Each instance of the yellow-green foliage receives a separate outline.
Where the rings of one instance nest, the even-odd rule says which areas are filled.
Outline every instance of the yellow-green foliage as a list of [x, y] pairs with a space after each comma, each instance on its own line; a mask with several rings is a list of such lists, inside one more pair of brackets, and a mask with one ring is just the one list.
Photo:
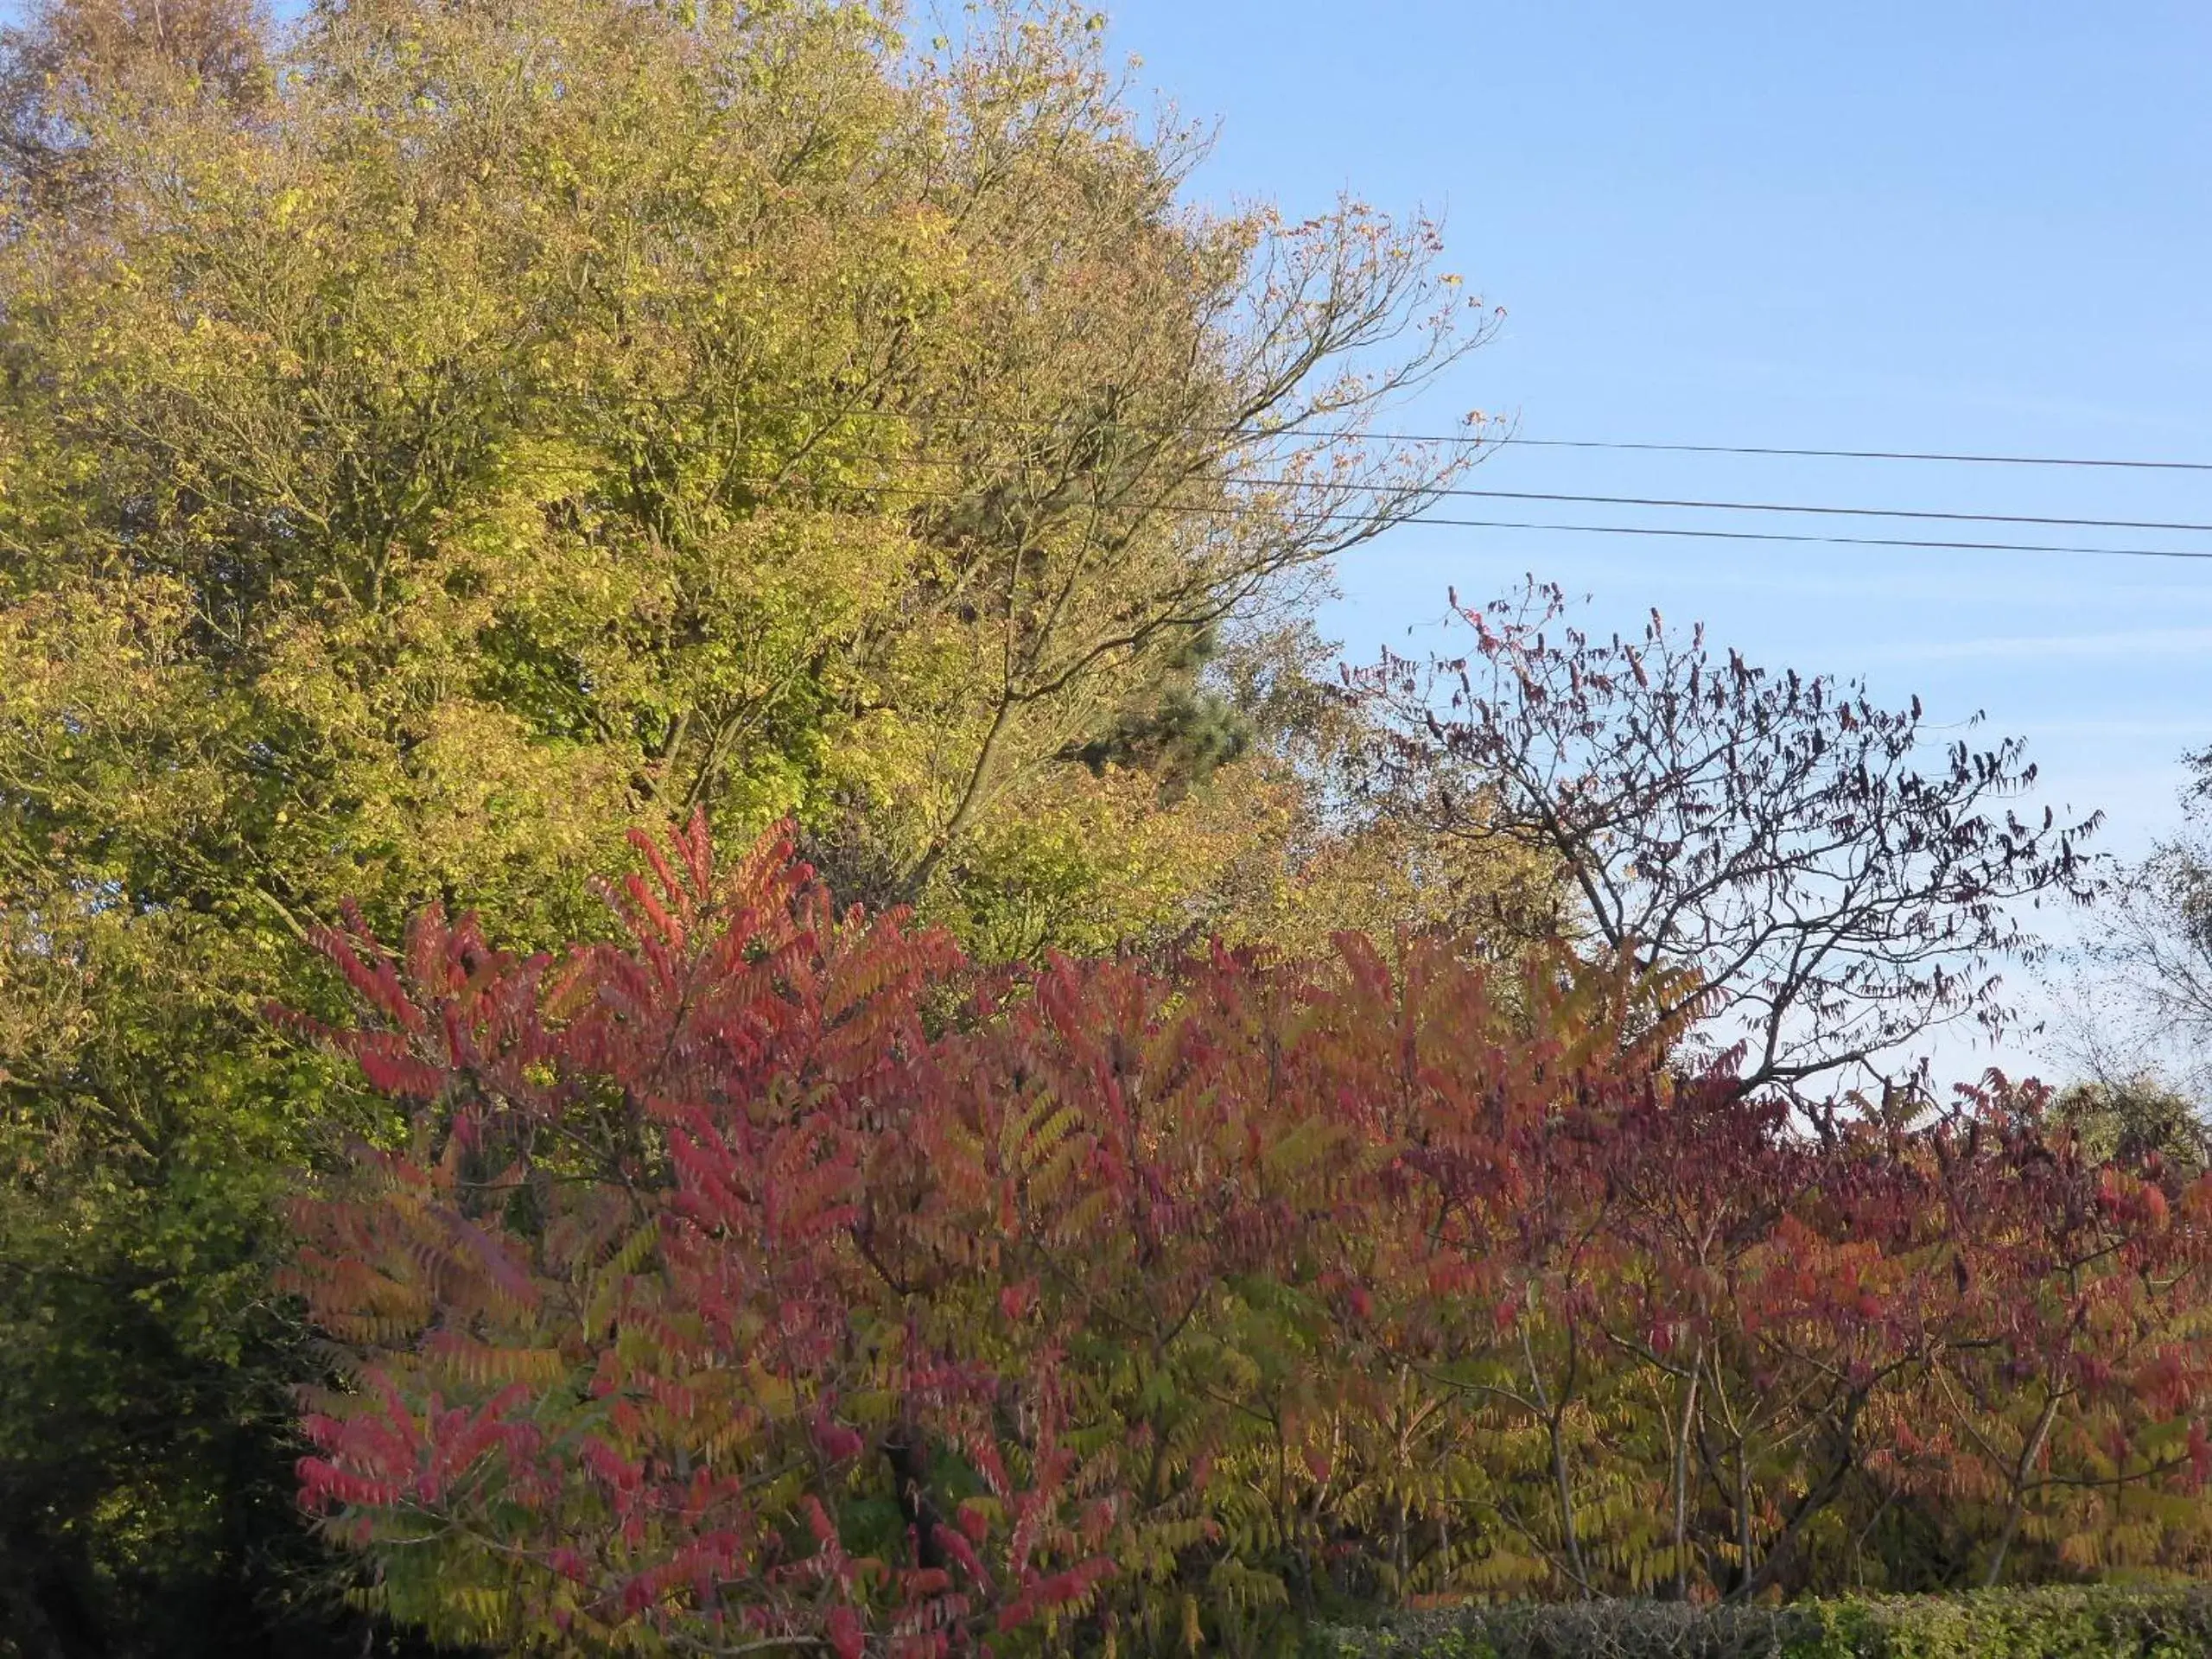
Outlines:
[[[544, 932], [631, 817], [703, 804], [740, 833], [790, 810], [854, 842], [864, 886], [969, 914], [960, 882], [1113, 927], [1117, 882], [1148, 922], [1162, 884], [1198, 893], [1205, 874], [1131, 874], [1160, 861], [1147, 817], [1071, 784], [1066, 756], [1143, 701], [1196, 637], [1273, 599], [1336, 548], [1414, 504], [1435, 466], [1254, 435], [1286, 422], [1357, 429], [1373, 394], [1327, 368], [1423, 314], [1427, 234], [1349, 211], [1317, 229], [1283, 231], [1261, 213], [1215, 220], [1177, 206], [1180, 141], [1149, 139], [1112, 97], [1080, 16], [986, 17], [970, 42], [917, 56], [867, 6], [800, 4], [697, 22], [608, 0], [531, 0], [447, 10], [385, 2], [314, 13], [286, 57], [280, 102], [252, 118], [194, 98], [72, 106], [103, 167], [99, 207], [20, 213], [0, 269], [11, 376], [0, 543], [10, 555], [10, 749], [60, 811], [168, 848], [227, 836], [267, 868], [221, 880], [299, 911], [455, 887], [500, 924]], [[122, 719], [59, 753], [89, 695], [59, 663], [129, 703]], [[137, 770], [153, 745], [173, 751], [127, 804], [92, 772]], [[1062, 810], [1084, 858], [1055, 857], [1038, 819]], [[1452, 349], [1441, 315], [1417, 340], [1414, 372]], [[162, 679], [152, 701], [111, 678], [120, 659]]]
[[286, 1364], [238, 1365], [289, 1330], [262, 1292], [270, 1192], [368, 1118], [263, 1021], [264, 1002], [316, 1003], [302, 938], [349, 897], [385, 923], [442, 896], [515, 942], [549, 942], [599, 925], [588, 887], [631, 823], [708, 807], [726, 838], [795, 812], [841, 891], [918, 904], [994, 955], [1228, 924], [1310, 856], [1311, 790], [1282, 753], [1178, 771], [1154, 751], [1080, 761], [1192, 679], [1194, 652], [1243, 661], [1328, 557], [1417, 506], [1452, 463], [1361, 441], [1370, 412], [1468, 343], [1428, 232], [1350, 207], [1308, 226], [1196, 211], [1178, 198], [1192, 147], [1123, 105], [1084, 12], [986, 6], [946, 43], [903, 35], [895, 7], [814, 0], [698, 10], [612, 0], [359, 0], [317, 6], [280, 36], [214, 0], [140, 18], [132, 0], [65, 0], [0, 49], [0, 950], [1, 1262], [0, 1451], [20, 1459], [86, 1592], [219, 1535], [258, 1497], [207, 1474], [214, 1447], [281, 1403]]

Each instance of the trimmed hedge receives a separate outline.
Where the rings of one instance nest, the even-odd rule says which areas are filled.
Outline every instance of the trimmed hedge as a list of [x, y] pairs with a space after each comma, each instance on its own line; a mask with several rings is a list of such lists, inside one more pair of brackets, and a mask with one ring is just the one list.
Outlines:
[[1315, 1632], [1309, 1649], [1319, 1659], [2192, 1659], [2212, 1654], [2212, 1586], [2063, 1587], [1944, 1596], [1856, 1598], [1779, 1607], [1717, 1606], [1625, 1600], [1446, 1610], [1410, 1615], [1372, 1628], [1332, 1627]]

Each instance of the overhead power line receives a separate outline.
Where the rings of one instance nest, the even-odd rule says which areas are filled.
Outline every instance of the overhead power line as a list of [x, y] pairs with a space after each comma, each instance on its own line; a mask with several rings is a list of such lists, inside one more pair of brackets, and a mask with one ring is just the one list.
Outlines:
[[[2099, 468], [2212, 473], [2212, 461], [2155, 459], [2064, 456], [1679, 443], [1669, 442], [1527, 438], [1513, 435], [1496, 440], [1474, 440], [1517, 447], [1758, 456], [1884, 461], [2066, 468]], [[1418, 440], [1403, 437], [1398, 441], [1450, 442], [1445, 439]]]
[[[2068, 528], [2212, 534], [2212, 522], [2156, 520], [2019, 514], [1930, 509], [1901, 509], [1852, 505], [1526, 491], [1358, 482], [1338, 479], [1254, 476], [1246, 478], [1197, 473], [1188, 481], [1270, 488], [1327, 490], [1346, 494], [1405, 494], [1427, 497], [1777, 514], [1811, 515]], [[953, 457], [909, 457], [909, 463], [950, 470], [966, 464]]]
[[[1854, 537], [1792, 532], [1669, 526], [1574, 524], [1416, 515], [1400, 522], [1442, 527], [1872, 548], [2038, 554], [2197, 561], [2212, 560], [2212, 550], [1934, 538]], [[1112, 503], [1113, 512], [1231, 518], [1249, 510], [1232, 504], [1157, 501]], [[957, 492], [924, 490], [891, 484], [839, 486], [855, 492], [895, 495], [918, 501], [947, 503], [971, 499]], [[1377, 514], [1334, 512], [1308, 516], [1306, 522], [1354, 525], [1373, 522]]]
[[2212, 523], [2139, 520], [2014, 514], [1939, 510], [1913, 510], [1859, 506], [1529, 492], [1449, 487], [1424, 493], [1440, 496], [1673, 509], [1849, 517], [2075, 528], [2114, 529], [2212, 534]]
[[1638, 537], [1671, 537], [1881, 548], [1965, 550], [2195, 561], [2212, 560], [2212, 550], [2196, 550], [1929, 539], [1819, 536], [1792, 533], [1656, 526], [1611, 525], [1419, 518], [1408, 522], [1453, 526]]
[[1437, 489], [1433, 495], [1476, 495], [1502, 502], [1575, 502], [1590, 506], [1678, 506], [1723, 513], [1822, 513], [1847, 518], [1929, 518], [1953, 524], [2040, 524], [2075, 531], [2188, 531], [2212, 537], [2212, 525], [2150, 518], [2053, 518], [2039, 513], [1954, 513], [1929, 506], [1813, 506], [1803, 502], [1707, 502], [1703, 500], [1676, 500], [1665, 495], [1551, 495], [1530, 489]]
[[[1337, 435], [1371, 442], [1485, 447], [1897, 461], [2017, 467], [2212, 473], [2212, 461], [2125, 457], [2101, 457], [1873, 448], [1850, 448], [1536, 437], [1511, 433], [1494, 435], [1475, 433], [1362, 432]], [[831, 422], [859, 418], [927, 423], [985, 425], [1039, 430], [1116, 427], [1154, 435], [1265, 439], [1305, 435], [1327, 437], [1328, 429], [1293, 425], [1274, 429], [1007, 416], [963, 411], [925, 411], [874, 408], [834, 410], [785, 407], [773, 412], [816, 416]]]

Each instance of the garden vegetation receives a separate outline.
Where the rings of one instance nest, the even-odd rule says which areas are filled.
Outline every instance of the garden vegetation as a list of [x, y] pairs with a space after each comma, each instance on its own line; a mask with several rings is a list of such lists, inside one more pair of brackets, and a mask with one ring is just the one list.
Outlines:
[[[1484, 342], [1497, 317], [1443, 267], [1438, 228], [1348, 200], [1308, 221], [1189, 200], [1198, 137], [1129, 99], [1087, 11], [1008, 1], [943, 20], [874, 0], [318, 0], [280, 23], [239, 0], [48, 0], [0, 38], [0, 1652], [66, 1656], [407, 1651], [1258, 1654], [1413, 1606], [1656, 1598], [1684, 1605], [2177, 1574], [2203, 1567], [2212, 1192], [2189, 1102], [2115, 1066], [2064, 1095], [2002, 1078], [1939, 1097], [1925, 1042], [1955, 1020], [2001, 1031], [2034, 905], [2112, 900], [2076, 823], [2020, 814], [2034, 771], [2012, 741], [1931, 743], [1923, 715], [1821, 676], [1768, 672], [1679, 629], [1592, 639], [1548, 588], [1462, 607], [1442, 653], [1339, 675], [1308, 621], [1337, 559], [1424, 510], [1481, 449], [1389, 436], [1389, 409]], [[2178, 1029], [2202, 1010], [2202, 858], [2177, 843], [2131, 887], [2109, 936], [2143, 1007]]]

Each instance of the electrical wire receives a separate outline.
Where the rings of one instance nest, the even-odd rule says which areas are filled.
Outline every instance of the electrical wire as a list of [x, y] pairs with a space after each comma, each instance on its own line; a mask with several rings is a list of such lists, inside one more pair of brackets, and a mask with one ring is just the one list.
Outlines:
[[[2017, 514], [1931, 509], [1903, 509], [1846, 505], [1488, 489], [1452, 486], [1428, 486], [1364, 484], [1345, 480], [1259, 476], [1242, 478], [1196, 473], [1188, 481], [1239, 485], [1262, 488], [1331, 490], [1341, 493], [1386, 494], [1397, 492], [1427, 497], [1723, 512], [1828, 516], [2083, 529], [2125, 530], [2212, 535], [2212, 522], [2157, 520]], [[907, 463], [950, 470], [968, 464], [957, 458], [906, 457]]]
[[[1651, 537], [1668, 537], [1794, 544], [2202, 561], [2212, 560], [2212, 550], [2184, 550], [1931, 538], [1849, 537], [1805, 533], [1643, 525], [1597, 524], [1503, 520], [1417, 514], [1399, 521], [1402, 524]], [[1236, 505], [1157, 501], [1113, 504], [1113, 511], [1232, 518], [1249, 510]], [[918, 490], [910, 486], [883, 484], [840, 486], [856, 492], [897, 495], [921, 502], [949, 503], [971, 499], [955, 492]], [[1305, 522], [1354, 525], [1375, 522], [1376, 514], [1334, 512], [1309, 515]]]
[[972, 412], [865, 409], [829, 410], [767, 406], [769, 412], [812, 416], [832, 421], [862, 418], [956, 424], [993, 425], [1038, 430], [1113, 428], [1155, 435], [1246, 438], [1257, 442], [1306, 434], [1318, 437], [1340, 435], [1364, 442], [1484, 447], [1897, 461], [2035, 467], [2091, 468], [2212, 473], [2212, 461], [1775, 446], [1536, 437], [1506, 434], [1372, 432], [1336, 434], [1293, 424], [1280, 428], [1221, 428], [995, 415]]
[[1931, 510], [1912, 510], [1843, 505], [1543, 493], [1448, 487], [1424, 493], [1442, 496], [1673, 509], [1720, 511], [2075, 528], [2110, 529], [2212, 534], [2212, 523], [2122, 519]]
[[1510, 435], [1492, 442], [1517, 447], [1710, 454], [1884, 461], [2061, 468], [2107, 468], [2212, 474], [2212, 461], [2156, 459], [2061, 456], [1855, 449], [1533, 438]]
[[2199, 561], [2212, 560], [2212, 550], [2175, 550], [1932, 539], [1818, 536], [1790, 533], [1654, 526], [1611, 525], [1416, 518], [1405, 522], [1465, 527], [1638, 537], [1675, 537], [1859, 547], [2034, 553], [2091, 556]]

